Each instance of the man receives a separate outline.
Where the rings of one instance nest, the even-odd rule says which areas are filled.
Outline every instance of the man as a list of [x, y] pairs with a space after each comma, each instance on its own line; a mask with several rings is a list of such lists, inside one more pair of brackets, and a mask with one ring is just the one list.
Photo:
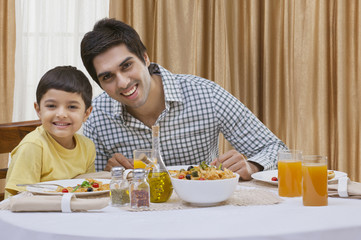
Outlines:
[[[81, 54], [83, 63], [90, 75], [105, 92], [93, 100], [93, 112], [84, 126], [84, 134], [93, 140], [97, 149], [96, 166], [97, 170], [109, 170], [114, 166], [121, 165], [128, 169], [133, 167], [132, 153], [134, 149], [151, 148], [151, 125], [160, 125], [161, 152], [166, 165], [195, 165], [203, 161], [214, 164], [222, 163], [222, 166], [240, 174], [241, 179], [250, 180], [252, 173], [262, 170], [274, 169], [277, 165], [277, 152], [281, 149], [287, 149], [285, 145], [268, 129], [237, 99], [214, 82], [192, 75], [173, 74], [158, 64], [151, 63], [145, 47], [136, 31], [131, 27], [122, 22], [112, 19], [103, 19], [96, 23], [93, 30], [87, 33], [84, 37], [81, 44]], [[235, 149], [218, 156], [218, 139], [220, 131]]]

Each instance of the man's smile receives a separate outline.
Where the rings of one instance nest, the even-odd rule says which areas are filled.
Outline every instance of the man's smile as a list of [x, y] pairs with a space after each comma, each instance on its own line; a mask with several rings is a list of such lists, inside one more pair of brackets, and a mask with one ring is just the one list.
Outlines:
[[121, 94], [127, 97], [131, 96], [136, 90], [137, 90], [138, 86], [137, 84], [133, 86], [129, 91], [125, 92], [124, 92]]

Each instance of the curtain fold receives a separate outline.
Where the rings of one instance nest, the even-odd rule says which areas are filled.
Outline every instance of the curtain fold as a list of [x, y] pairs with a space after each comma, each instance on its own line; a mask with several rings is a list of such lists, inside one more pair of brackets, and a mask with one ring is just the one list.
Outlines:
[[15, 77], [14, 63], [15, 61], [15, 41], [16, 37], [15, 14], [15, 2], [11, 0], [2, 0], [0, 3], [0, 45], [0, 103], [1, 107], [0, 116], [0, 123], [10, 122], [12, 118], [13, 104], [13, 96]]
[[[0, 107], [0, 123], [11, 122], [12, 118], [13, 104], [14, 89], [15, 75], [14, 65], [15, 59], [15, 41], [16, 37], [15, 14], [15, 1], [9, 0], [2, 0], [0, 3]], [[0, 154], [0, 168], [4, 168], [8, 166], [7, 165], [8, 154]], [[0, 192], [4, 192], [5, 180], [0, 180]]]
[[[302, 0], [298, 1], [280, 0], [271, 1], [259, 0], [182, 0], [110, 0], [110, 16], [132, 25], [139, 33], [147, 48], [151, 61], [158, 63], [175, 73], [188, 73], [198, 75], [215, 81], [239, 99], [268, 127], [291, 148], [302, 149], [304, 154], [318, 154], [328, 156], [330, 169], [347, 172], [352, 180], [361, 181], [361, 159], [360, 96], [361, 42], [361, 4], [356, 0]], [[232, 147], [221, 138], [220, 151], [226, 151]]]

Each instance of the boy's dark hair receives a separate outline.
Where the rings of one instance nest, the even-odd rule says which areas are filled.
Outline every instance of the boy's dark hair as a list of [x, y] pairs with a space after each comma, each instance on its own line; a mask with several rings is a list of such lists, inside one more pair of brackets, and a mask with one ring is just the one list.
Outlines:
[[143, 55], [146, 51], [146, 49], [139, 36], [137, 32], [130, 26], [120, 21], [113, 19], [105, 18], [98, 21], [94, 26], [93, 30], [85, 34], [84, 38], [82, 39], [81, 46], [81, 57], [84, 65], [90, 75], [96, 83], [100, 86], [95, 69], [93, 63], [93, 59], [100, 54], [103, 53], [110, 48], [116, 46], [120, 44], [124, 44], [130, 52], [134, 54], [145, 64], [145, 61]]
[[88, 79], [83, 72], [79, 70], [75, 67], [69, 66], [59, 66], [50, 70], [44, 74], [39, 83], [37, 87], [36, 93], [36, 97], [37, 103], [40, 107], [40, 102], [43, 96], [48, 90], [53, 89], [60, 90], [73, 93], [79, 93], [84, 101], [86, 109], [87, 109], [91, 106], [92, 94], [92, 87]]

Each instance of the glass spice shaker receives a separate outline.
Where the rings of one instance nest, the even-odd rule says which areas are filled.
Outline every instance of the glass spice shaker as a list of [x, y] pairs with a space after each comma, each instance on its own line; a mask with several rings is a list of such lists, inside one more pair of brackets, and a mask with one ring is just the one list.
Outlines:
[[133, 172], [133, 179], [131, 183], [129, 188], [130, 190], [130, 200], [131, 208], [136, 209], [144, 209], [149, 208], [150, 202], [150, 188], [148, 183], [146, 179], [147, 175], [148, 172], [144, 169], [134, 169]]
[[126, 178], [123, 179], [124, 168], [122, 167], [113, 167], [111, 171], [111, 174], [112, 178], [109, 185], [110, 189], [111, 206], [120, 207], [128, 205], [130, 201], [129, 194], [129, 184]]

